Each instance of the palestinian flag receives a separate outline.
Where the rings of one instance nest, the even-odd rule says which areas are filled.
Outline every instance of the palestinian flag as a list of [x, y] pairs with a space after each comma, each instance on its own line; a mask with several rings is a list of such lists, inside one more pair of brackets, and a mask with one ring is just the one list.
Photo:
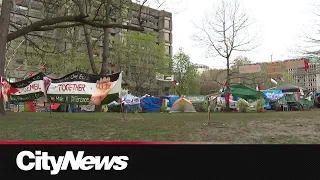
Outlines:
[[85, 105], [95, 105], [108, 104], [112, 102], [117, 100], [121, 91], [122, 76], [122, 72], [106, 75], [94, 75], [77, 71], [58, 79], [51, 79], [51, 82], [47, 92], [47, 96], [50, 101], [56, 103], [65, 103]]

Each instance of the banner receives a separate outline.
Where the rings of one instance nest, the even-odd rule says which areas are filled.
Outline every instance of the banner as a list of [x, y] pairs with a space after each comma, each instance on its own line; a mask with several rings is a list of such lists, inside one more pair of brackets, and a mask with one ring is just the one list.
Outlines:
[[207, 101], [207, 97], [205, 96], [186, 96], [184, 97], [190, 101], [190, 102], [195, 103], [199, 103], [206, 102]]
[[163, 81], [170, 81], [168, 82], [174, 81], [174, 75], [167, 75], [159, 73], [156, 73], [156, 80]]
[[285, 61], [286, 69], [295, 69], [305, 67], [305, 63], [303, 57], [302, 59], [298, 59], [288, 60]]
[[58, 79], [52, 79], [52, 83], [50, 85], [47, 93], [48, 99], [52, 102], [65, 103], [86, 105], [88, 104], [93, 105], [108, 104], [113, 101], [118, 99], [121, 89], [122, 77], [122, 73], [117, 73], [109, 75], [104, 76], [100, 75], [93, 75], [77, 71]]
[[121, 90], [122, 77], [122, 73], [118, 73], [107, 75], [94, 75], [76, 71], [58, 79], [53, 79], [49, 77], [42, 73], [36, 75], [25, 80], [13, 83], [8, 83], [10, 84], [10, 88], [15, 90], [14, 93], [8, 93], [8, 101], [13, 102], [13, 101], [22, 102], [31, 101], [39, 98], [44, 96], [48, 98], [51, 102], [56, 103], [66, 103], [84, 105], [94, 105], [107, 104], [117, 99]]
[[256, 73], [261, 71], [261, 67], [260, 64], [248, 64], [250, 65], [245, 65], [239, 66], [239, 72], [240, 74], [251, 73]]
[[278, 79], [279, 77], [283, 77], [282, 67], [281, 62], [273, 62], [269, 63], [265, 63], [265, 66], [267, 77], [270, 78]]

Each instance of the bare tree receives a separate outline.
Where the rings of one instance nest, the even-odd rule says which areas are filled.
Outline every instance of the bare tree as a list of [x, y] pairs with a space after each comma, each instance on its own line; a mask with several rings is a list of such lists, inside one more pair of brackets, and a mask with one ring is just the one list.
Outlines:
[[[231, 59], [233, 52], [238, 51], [243, 52], [250, 51], [258, 47], [254, 41], [257, 39], [256, 35], [252, 36], [247, 31], [249, 27], [253, 23], [245, 12], [241, 10], [240, 5], [236, 0], [222, 0], [221, 2], [213, 14], [208, 15], [206, 14], [204, 19], [201, 25], [195, 25], [199, 31], [195, 36], [195, 40], [203, 46], [207, 48], [208, 54], [212, 56], [219, 56], [225, 59], [227, 68], [226, 71], [226, 81], [227, 79], [226, 88], [226, 93], [229, 93], [229, 86], [231, 77], [231, 73], [230, 67]], [[229, 105], [228, 101], [226, 105], [229, 109]]]
[[309, 28], [312, 29], [309, 33], [305, 34], [304, 39], [304, 40], [307, 45], [307, 46], [301, 48], [300, 46], [298, 50], [297, 51], [296, 49], [297, 53], [307, 55], [319, 56], [320, 54], [320, 3], [316, 2], [312, 5], [312, 7], [311, 11], [313, 15], [313, 19], [311, 20], [315, 23], [309, 23]]

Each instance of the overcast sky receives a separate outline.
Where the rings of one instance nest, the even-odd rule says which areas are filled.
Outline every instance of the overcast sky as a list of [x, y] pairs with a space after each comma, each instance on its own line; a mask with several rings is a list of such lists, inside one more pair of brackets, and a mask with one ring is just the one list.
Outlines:
[[[259, 31], [260, 40], [259, 44], [262, 44], [255, 51], [248, 53], [242, 53], [241, 55], [248, 57], [255, 62], [263, 62], [271, 60], [271, 53], [273, 56], [273, 60], [283, 60], [296, 55], [292, 53], [292, 49], [296, 49], [297, 45], [301, 45], [302, 41], [302, 36], [306, 33], [310, 32], [307, 27], [314, 22], [314, 16], [311, 12], [313, 3], [312, 0], [239, 0], [241, 5], [256, 22], [251, 28], [254, 30]], [[196, 46], [196, 44], [192, 38], [192, 34], [197, 31], [193, 24], [199, 22], [203, 19], [205, 12], [213, 12], [216, 3], [220, 3], [220, 0], [183, 0], [178, 3], [174, 3], [170, 8], [173, 13], [173, 52], [176, 53], [181, 46], [187, 54], [189, 54], [193, 62], [207, 65], [212, 68], [225, 68], [225, 62], [220, 58], [206, 58], [205, 53], [205, 49]]]

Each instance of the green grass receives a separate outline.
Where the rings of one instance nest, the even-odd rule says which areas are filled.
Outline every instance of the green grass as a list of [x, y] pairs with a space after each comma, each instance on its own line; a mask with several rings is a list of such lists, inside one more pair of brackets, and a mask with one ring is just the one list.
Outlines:
[[[207, 121], [207, 113], [179, 113], [175, 114], [159, 113], [142, 113], [138, 115], [134, 114], [125, 114], [125, 120], [120, 113], [51, 113], [13, 113], [9, 113], [5, 116], [0, 116], [0, 141], [178, 141], [199, 142], [222, 143], [320, 143], [320, 111], [302, 111], [298, 112], [277, 112], [255, 113], [211, 113], [211, 126], [204, 125]], [[143, 118], [139, 120], [139, 115]]]

